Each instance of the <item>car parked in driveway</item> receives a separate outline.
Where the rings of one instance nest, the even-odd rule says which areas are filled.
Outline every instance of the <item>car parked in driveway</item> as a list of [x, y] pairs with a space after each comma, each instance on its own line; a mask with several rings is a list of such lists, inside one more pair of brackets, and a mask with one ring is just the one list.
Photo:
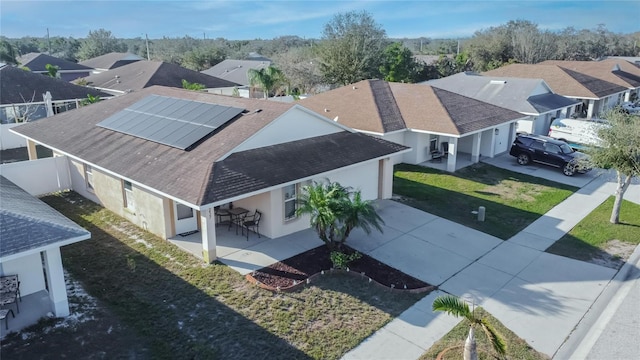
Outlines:
[[534, 162], [561, 168], [564, 175], [571, 176], [577, 173], [585, 173], [591, 170], [592, 168], [588, 155], [574, 150], [565, 142], [544, 136], [527, 134], [529, 135], [518, 135], [512, 145], [509, 153], [517, 159], [518, 164], [525, 165]]

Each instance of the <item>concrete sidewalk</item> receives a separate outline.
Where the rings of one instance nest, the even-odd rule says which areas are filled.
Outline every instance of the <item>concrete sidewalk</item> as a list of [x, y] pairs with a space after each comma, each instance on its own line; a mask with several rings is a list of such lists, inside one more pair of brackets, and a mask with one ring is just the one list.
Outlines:
[[[538, 351], [551, 356], [555, 353], [616, 274], [616, 270], [543, 252], [612, 194], [616, 188], [610, 176], [597, 176], [592, 178], [578, 191], [508, 241], [493, 242], [490, 236], [482, 233], [477, 243], [475, 231], [426, 213], [421, 214], [408, 210], [395, 215], [400, 222], [414, 222], [410, 227], [396, 225], [395, 233], [375, 236], [376, 240], [372, 242], [358, 236], [350, 245], [390, 265], [438, 286], [441, 290], [428, 295], [344, 356], [343, 359], [416, 359], [460, 321], [444, 314], [435, 314], [430, 310], [433, 299], [444, 293], [456, 295], [483, 307]], [[624, 197], [633, 201], [636, 194], [640, 194], [638, 185]]]

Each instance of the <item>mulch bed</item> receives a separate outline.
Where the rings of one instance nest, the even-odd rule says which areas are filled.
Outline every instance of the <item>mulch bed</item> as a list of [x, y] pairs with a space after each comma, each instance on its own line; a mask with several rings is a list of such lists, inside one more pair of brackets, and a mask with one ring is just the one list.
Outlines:
[[[263, 284], [276, 288], [287, 288], [303, 281], [315, 274], [331, 269], [333, 265], [330, 259], [330, 250], [326, 245], [321, 246], [256, 271], [252, 273], [253, 278]], [[397, 289], [416, 289], [428, 287], [429, 284], [419, 280], [362, 253], [361, 258], [350, 263], [349, 270], [356, 273], [362, 273], [379, 283], [389, 287], [393, 286]], [[356, 251], [344, 245], [343, 252], [349, 254]]]

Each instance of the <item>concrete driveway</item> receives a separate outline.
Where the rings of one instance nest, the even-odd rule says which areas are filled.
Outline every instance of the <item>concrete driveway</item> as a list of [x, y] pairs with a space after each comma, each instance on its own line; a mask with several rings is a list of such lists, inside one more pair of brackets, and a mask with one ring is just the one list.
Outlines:
[[585, 174], [576, 174], [570, 177], [563, 175], [561, 169], [541, 164], [533, 163], [524, 166], [517, 163], [516, 158], [506, 153], [493, 158], [482, 158], [481, 161], [488, 164], [515, 172], [542, 178], [569, 185], [581, 188], [589, 183], [603, 173], [603, 170], [595, 169]]

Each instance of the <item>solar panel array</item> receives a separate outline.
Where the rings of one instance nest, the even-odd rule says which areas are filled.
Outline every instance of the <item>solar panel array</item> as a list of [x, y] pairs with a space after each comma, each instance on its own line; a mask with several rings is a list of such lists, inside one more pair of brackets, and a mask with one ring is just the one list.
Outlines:
[[244, 109], [169, 97], [155, 95], [151, 95], [100, 122], [97, 126], [122, 133], [184, 150], [196, 143], [241, 113]]

